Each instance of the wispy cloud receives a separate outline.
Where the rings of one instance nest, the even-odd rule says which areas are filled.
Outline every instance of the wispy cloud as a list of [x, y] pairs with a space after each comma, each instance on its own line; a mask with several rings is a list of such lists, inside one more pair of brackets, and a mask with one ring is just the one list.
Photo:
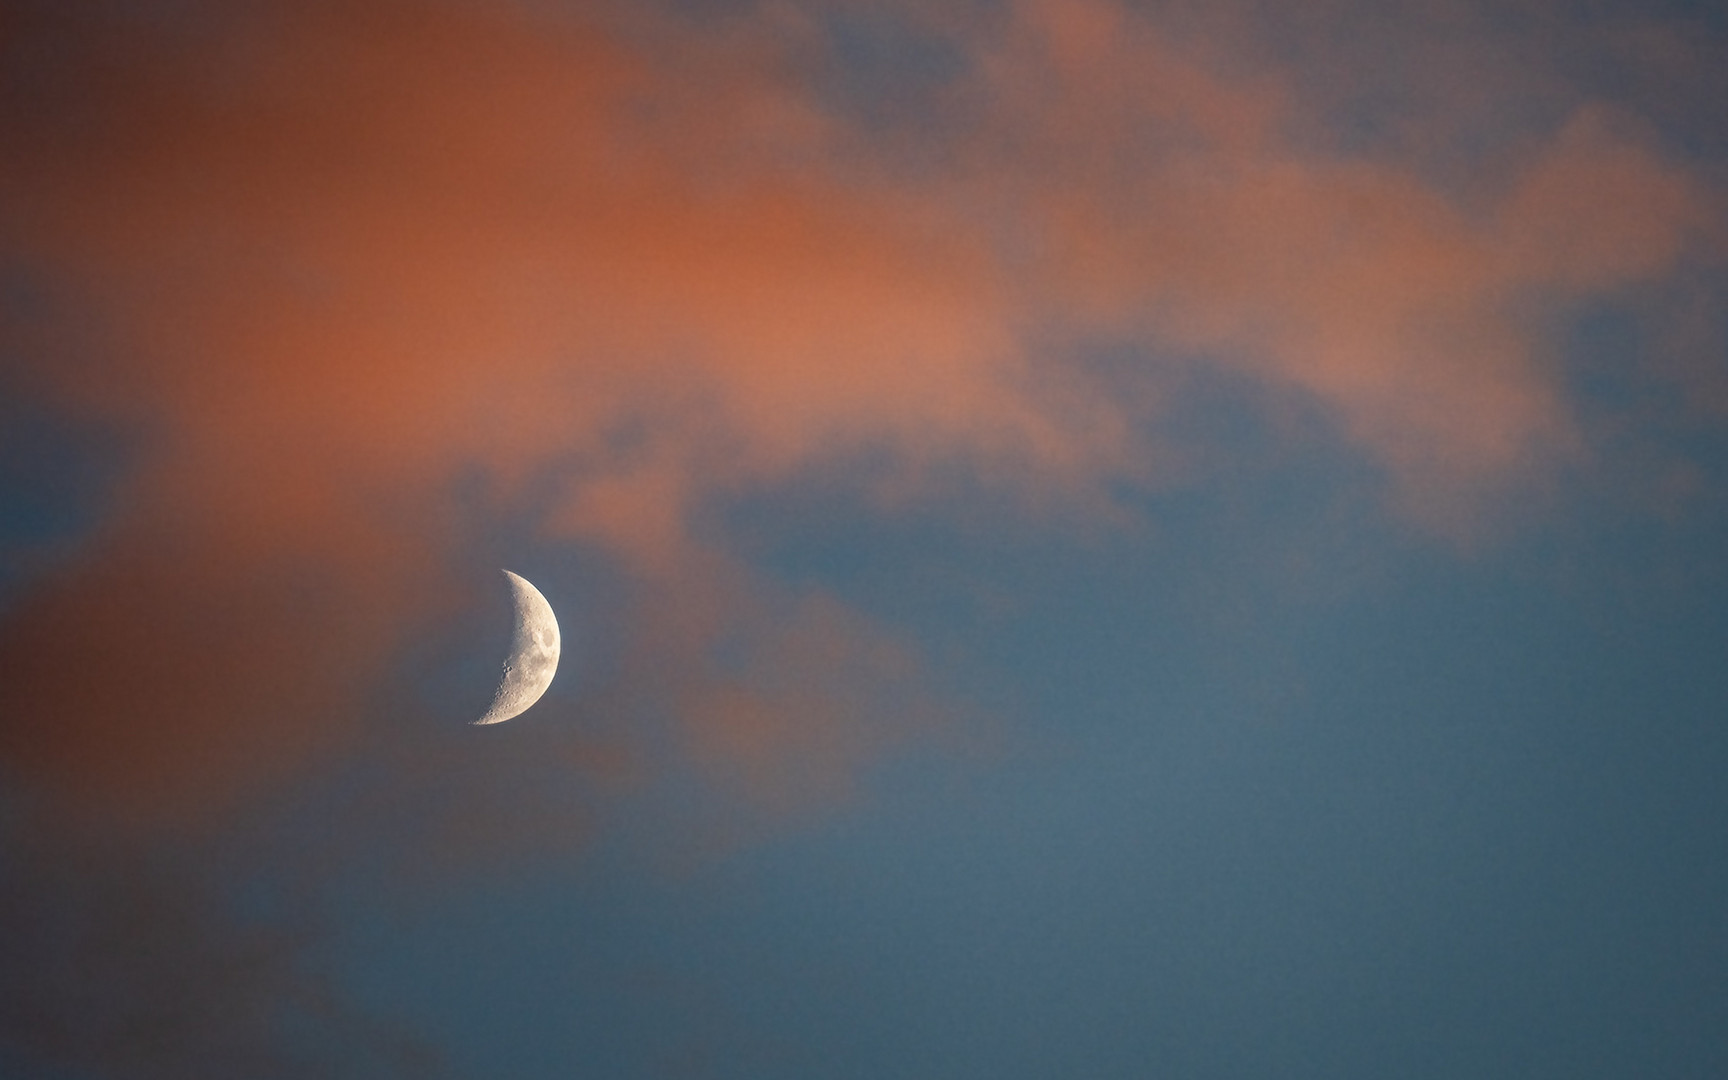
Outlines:
[[[312, 790], [352, 824], [318, 858], [397, 874], [582, 848], [597, 826], [590, 791], [639, 791], [657, 775], [691, 775], [739, 808], [714, 841], [854, 796], [864, 769], [950, 718], [909, 644], [832, 597], [768, 581], [701, 513], [728, 498], [842, 473], [871, 508], [930, 507], [982, 486], [1043, 521], [1109, 513], [1112, 486], [1156, 483], [1185, 371], [1208, 367], [1323, 416], [1335, 437], [1386, 480], [1392, 511], [1445, 534], [1469, 535], [1502, 498], [1590, 460], [1592, 439], [1568, 387], [1563, 332], [1576, 310], [1606, 299], [1662, 315], [1669, 348], [1650, 373], [1702, 408], [1723, 408], [1717, 285], [1723, 249], [1720, 119], [1684, 105], [1692, 88], [1722, 85], [1678, 21], [1574, 22], [1553, 6], [1407, 5], [1426, 30], [1392, 50], [1399, 26], [1356, 5], [1124, 5], [1101, 0], [1038, 0], [1002, 5], [752, 5], [705, 11], [391, 0], [364, 4], [16, 6], [0, 17], [0, 256], [35, 299], [0, 292], [0, 363], [33, 404], [136, 433], [137, 450], [98, 523], [0, 615], [0, 771], [50, 809], [4, 838], [13, 875], [0, 881], [0, 1034], [47, 1057], [121, 1075], [178, 1075], [222, 1061], [234, 1075], [296, 1075], [269, 1009], [285, 1001], [411, 1070], [415, 1052], [341, 1009], [298, 965], [297, 925], [241, 926], [209, 870], [166, 870], [143, 853], [165, 835], [202, 844]], [[411, 643], [470, 606], [471, 507], [451, 494], [478, 475], [487, 508], [625, 582], [576, 712], [489, 748], [385, 729], [411, 705], [378, 705]], [[1571, 77], [1581, 57], [1617, 64], [1619, 94]], [[108, 837], [70, 865], [39, 844]], [[1101, 344], [1130, 359], [1102, 375], [1085, 358]], [[79, 995], [107, 980], [119, 989], [95, 1006]], [[329, 866], [285, 869], [315, 883]]]
[[[745, 699], [697, 672], [753, 588], [712, 585], [743, 564], [689, 526], [693, 508], [866, 454], [883, 463], [866, 498], [926, 498], [959, 474], [1036, 504], [1096, 505], [1112, 480], [1151, 477], [1170, 356], [1215, 365], [1316, 406], [1387, 476], [1403, 511], [1436, 528], [1467, 532], [1490, 496], [1586, 453], [1558, 368], [1556, 334], [1571, 306], [1680, 272], [1717, 226], [1713, 188], [1624, 112], [1579, 97], [1525, 128], [1474, 187], [1437, 174], [1405, 138], [1365, 151], [1314, 136], [1325, 94], [1231, 20], [1138, 11], [1099, 0], [1051, 0], [957, 14], [905, 6], [880, 17], [933, 44], [922, 113], [849, 110], [860, 83], [813, 86], [812, 64], [850, 63], [833, 10], [761, 8], [703, 18], [455, 4], [290, 5], [152, 18], [39, 11], [16, 15], [0, 181], [13, 255], [105, 336], [86, 363], [39, 362], [32, 378], [62, 407], [136, 423], [153, 438], [83, 563], [45, 582], [7, 620], [7, 712], [7, 759], [76, 791], [128, 792], [135, 806], [214, 807], [346, 744], [363, 691], [383, 676], [402, 637], [456, 602], [448, 568], [460, 534], [445, 496], [454, 476], [479, 468], [507, 501], [533, 480], [556, 489], [538, 520], [546, 536], [591, 546], [661, 594], [722, 611], [670, 658], [689, 667], [689, 749], [772, 789], [782, 741], [828, 763], [871, 758], [877, 740], [852, 737], [855, 686]], [[1099, 381], [1075, 357], [1098, 340], [1132, 348], [1141, 366]], [[1412, 107], [1399, 121], [1417, 136], [1428, 112]], [[843, 634], [866, 657], [877, 630]], [[19, 341], [15, 363], [53, 355]], [[790, 709], [826, 734], [774, 717]]]

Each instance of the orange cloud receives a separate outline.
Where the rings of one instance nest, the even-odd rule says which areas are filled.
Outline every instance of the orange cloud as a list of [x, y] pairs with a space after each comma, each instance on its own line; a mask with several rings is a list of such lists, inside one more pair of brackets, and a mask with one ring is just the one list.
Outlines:
[[[948, 136], [933, 163], [904, 170], [800, 81], [793, 54], [819, 36], [819, 20], [739, 17], [696, 31], [672, 18], [556, 15], [503, 5], [305, 3], [133, 26], [44, 11], [18, 18], [15, 30], [60, 59], [10, 83], [0, 169], [5, 241], [101, 332], [100, 362], [37, 362], [32, 375], [61, 405], [142, 423], [153, 439], [88, 562], [49, 582], [8, 620], [7, 760], [144, 804], [216, 805], [343, 740], [346, 715], [415, 625], [454, 601], [446, 567], [458, 535], [443, 491], [459, 471], [479, 467], [510, 497], [536, 477], [563, 485], [541, 522], [552, 536], [602, 547], [666, 595], [736, 615], [749, 591], [706, 584], [727, 558], [692, 539], [688, 513], [713, 495], [763, 486], [863, 452], [888, 461], [881, 494], [928, 491], [951, 465], [1029, 499], [1084, 498], [1112, 476], [1147, 473], [1145, 394], [1106, 392], [1063, 358], [1093, 336], [1199, 355], [1323, 406], [1431, 521], [1467, 516], [1477, 495], [1577, 444], [1543, 335], [1558, 304], [1663, 275], [1709, 218], [1696, 180], [1587, 108], [1481, 205], [1456, 199], [1414, 169], [1296, 143], [1303, 103], [1277, 71], [1234, 77], [1127, 8], [1098, 0], [1048, 0], [975, 25], [929, 18], [928, 32], [954, 34], [968, 65], [931, 99]], [[713, 615], [680, 656], [693, 672], [680, 696], [693, 750], [763, 787], [794, 758], [829, 776], [877, 751], [857, 730], [858, 679], [837, 675], [819, 690], [764, 691], [773, 671], [814, 662], [764, 630], [749, 687], [700, 670], [727, 620]], [[89, 626], [104, 627], [101, 664], [74, 663]], [[872, 633], [829, 634], [872, 656]]]
[[766, 480], [884, 439], [917, 459], [983, 452], [1039, 469], [1077, 469], [1094, 453], [1089, 432], [1065, 430], [1002, 376], [1014, 352], [986, 253], [966, 235], [946, 234], [894, 193], [849, 186], [821, 169], [779, 169], [773, 156], [810, 138], [807, 110], [749, 67], [705, 72], [724, 82], [690, 85], [595, 26], [450, 5], [291, 6], [189, 42], [162, 28], [36, 27], [43, 36], [65, 33], [87, 80], [48, 88], [6, 146], [14, 242], [68, 283], [113, 332], [102, 367], [42, 372], [62, 404], [144, 421], [156, 437], [93, 556], [12, 614], [7, 645], [8, 759], [38, 774], [142, 808], [209, 807], [285, 774], [342, 736], [364, 688], [381, 676], [403, 634], [451, 596], [441, 576], [450, 535], [436, 497], [454, 471], [477, 463], [512, 484], [551, 458], [571, 462], [572, 484], [552, 527], [607, 546], [646, 574], [688, 579], [684, 508], [701, 492]]
[[[34, 401], [138, 432], [139, 451], [99, 527], [0, 614], [0, 769], [9, 791], [53, 797], [41, 815], [0, 814], [0, 846], [20, 869], [0, 889], [0, 1034], [51, 1063], [183, 1075], [228, 1060], [232, 1076], [284, 1070], [280, 1017], [336, 1028], [340, 1055], [433, 1073], [423, 1051], [337, 1002], [295, 962], [317, 921], [296, 911], [276, 930], [228, 918], [223, 875], [275, 874], [306, 899], [334, 865], [401, 879], [579, 848], [605, 820], [599, 792], [637, 792], [666, 774], [733, 810], [677, 829], [705, 844], [853, 795], [864, 767], [945, 722], [912, 648], [831, 598], [777, 590], [691, 521], [704, 502], [867, 458], [871, 499], [926, 498], [957, 474], [1038, 505], [1095, 506], [1111, 480], [1156, 476], [1160, 418], [1181, 404], [1165, 357], [1216, 365], [1320, 409], [1392, 479], [1407, 512], [1440, 529], [1469, 529], [1487, 494], [1583, 447], [1551, 340], [1569, 305], [1635, 288], [1660, 292], [1720, 224], [1715, 192], [1615, 110], [1577, 98], [1559, 129], [1538, 133], [1511, 50], [1467, 48], [1468, 77], [1443, 71], [1455, 114], [1519, 113], [1520, 133], [1461, 190], [1431, 167], [1467, 123], [1441, 111], [1407, 116], [1393, 153], [1355, 154], [1316, 137], [1315, 76], [1278, 66], [1228, 16], [1202, 35], [1106, 0], [1038, 0], [985, 11], [908, 2], [890, 14], [953, 46], [958, 70], [927, 90], [929, 131], [877, 130], [809, 84], [826, 46], [821, 12], [768, 4], [696, 24], [616, 6], [288, 1], [239, 5], [33, 5], [0, 9], [0, 248], [50, 299], [33, 314], [0, 289], [0, 374]], [[479, 502], [555, 543], [599, 552], [630, 579], [603, 629], [612, 667], [573, 673], [583, 691], [485, 742], [437, 729], [401, 698], [379, 700], [428, 628], [472, 612], [463, 570], [475, 526], [451, 491], [477, 473], [490, 484]], [[1676, 379], [1728, 409], [1719, 368], [1720, 303], [1693, 283], [1671, 323]], [[242, 866], [154, 864], [118, 821], [162, 835], [244, 837]], [[288, 790], [340, 821], [307, 852], [281, 852], [253, 824]], [[1140, 367], [1098, 381], [1072, 358], [1098, 339], [1131, 346]], [[1300, 5], [1311, 27], [1363, 23], [1354, 5]], [[1716, 59], [1658, 34], [1651, 44], [1718, 79]], [[91, 985], [151, 988], [92, 1003]]]
[[1295, 138], [1314, 126], [1276, 70], [1249, 80], [1225, 78], [1176, 47], [1157, 25], [1102, 0], [1052, 0], [1017, 5], [1014, 18], [981, 51], [992, 94], [1003, 103], [974, 134], [966, 152], [978, 183], [1012, 206], [1046, 252], [1030, 288], [1055, 317], [1091, 330], [1203, 355], [1305, 393], [1333, 412], [1343, 430], [1388, 469], [1412, 514], [1442, 528], [1467, 527], [1478, 496], [1578, 449], [1547, 341], [1566, 303], [1666, 275], [1711, 226], [1711, 205], [1698, 181], [1585, 106], [1551, 141], [1534, 150], [1483, 212], [1406, 165], [1320, 150]]

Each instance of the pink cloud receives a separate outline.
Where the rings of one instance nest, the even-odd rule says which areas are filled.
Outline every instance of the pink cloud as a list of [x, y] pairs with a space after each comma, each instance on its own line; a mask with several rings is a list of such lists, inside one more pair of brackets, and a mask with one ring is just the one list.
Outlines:
[[[1567, 303], [1662, 278], [1713, 220], [1699, 180], [1587, 105], [1478, 202], [1466, 202], [1413, 167], [1326, 150], [1292, 136], [1312, 120], [1286, 72], [1229, 73], [1227, 35], [1199, 50], [1142, 15], [1102, 0], [1018, 4], [1001, 20], [927, 19], [926, 30], [956, 34], [969, 66], [931, 100], [952, 133], [935, 165], [903, 170], [795, 77], [815, 21], [741, 17], [714, 31], [668, 19], [566, 18], [453, 4], [288, 5], [231, 20], [210, 35], [60, 21], [25, 28], [68, 49], [74, 78], [37, 84], [0, 140], [6, 236], [109, 334], [105, 368], [40, 364], [31, 376], [68, 407], [141, 421], [159, 435], [85, 564], [43, 585], [7, 627], [6, 758], [76, 789], [195, 814], [278, 780], [349, 739], [349, 715], [405, 635], [453, 603], [447, 568], [456, 537], [440, 493], [456, 471], [480, 465], [505, 492], [554, 461], [568, 481], [544, 521], [548, 536], [592, 544], [711, 615], [676, 650], [689, 752], [766, 793], [801, 769], [839, 791], [848, 770], [883, 751], [862, 717], [880, 632], [826, 606], [804, 611], [823, 662], [762, 627], [751, 681], [731, 684], [702, 667], [729, 615], [748, 620], [752, 589], [708, 584], [740, 567], [690, 534], [689, 511], [717, 495], [766, 486], [866, 451], [888, 462], [879, 498], [928, 497], [955, 468], [1034, 504], [1085, 505], [1110, 478], [1155, 474], [1156, 393], [1105, 392], [1063, 357], [1096, 336], [1138, 345], [1154, 382], [1161, 352], [1193, 353], [1321, 407], [1393, 480], [1416, 516], [1446, 529], [1480, 512], [1478, 498], [1579, 449], [1548, 333]], [[76, 693], [56, 691], [88, 626], [103, 626], [115, 652]], [[827, 670], [809, 686], [768, 688], [780, 671]]]

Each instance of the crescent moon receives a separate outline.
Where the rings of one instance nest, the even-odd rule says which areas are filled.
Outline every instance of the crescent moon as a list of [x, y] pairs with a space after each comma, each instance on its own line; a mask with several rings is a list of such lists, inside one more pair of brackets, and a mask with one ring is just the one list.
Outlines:
[[561, 650], [559, 629], [551, 607], [542, 594], [527, 580], [505, 569], [513, 594], [514, 628], [510, 654], [504, 665], [501, 679], [489, 708], [474, 724], [487, 725], [506, 721], [524, 712], [539, 699], [553, 680]]

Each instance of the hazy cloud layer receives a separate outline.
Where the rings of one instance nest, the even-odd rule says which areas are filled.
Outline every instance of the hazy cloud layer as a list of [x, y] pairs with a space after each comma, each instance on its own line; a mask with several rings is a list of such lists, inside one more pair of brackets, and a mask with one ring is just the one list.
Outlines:
[[[964, 474], [1039, 505], [1087, 506], [1112, 479], [1149, 477], [1171, 361], [1214, 363], [1315, 403], [1390, 477], [1402, 508], [1438, 528], [1467, 530], [1488, 495], [1588, 452], [1573, 422], [1554, 338], [1572, 305], [1677, 273], [1713, 234], [1715, 193], [1623, 110], [1580, 98], [1494, 156], [1469, 192], [1394, 154], [1324, 146], [1296, 69], [1242, 64], [1265, 48], [1225, 19], [1150, 18], [1102, 0], [1066, 0], [957, 17], [909, 7], [861, 24], [849, 10], [750, 9], [706, 18], [575, 16], [496, 4], [277, 5], [161, 17], [40, 9], [13, 16], [4, 147], [5, 234], [14, 259], [62, 312], [10, 340], [9, 359], [54, 406], [134, 426], [145, 446], [87, 556], [13, 609], [5, 631], [7, 762], [91, 798], [125, 792], [135, 805], [216, 806], [341, 744], [404, 633], [454, 604], [447, 568], [458, 538], [446, 492], [462, 471], [482, 470], [501, 498], [550, 483], [539, 519], [545, 534], [588, 543], [706, 615], [666, 660], [697, 672], [751, 586], [713, 584], [742, 571], [687, 528], [691, 508], [866, 453], [878, 456], [872, 497], [904, 500]], [[804, 730], [716, 685], [683, 694], [692, 747], [772, 787], [778, 740]], [[934, 49], [916, 113], [866, 120], [868, 83], [823, 89], [810, 72], [847, 63], [846, 42], [887, 28]], [[1144, 373], [1098, 379], [1079, 358], [1098, 341], [1137, 348]], [[854, 708], [838, 685], [784, 697], [817, 728]], [[819, 758], [871, 753], [838, 730], [804, 738]], [[829, 653], [876, 649], [843, 619], [828, 622]]]
[[[34, 1054], [120, 1075], [198, 1075], [190, 1061], [264, 1077], [310, 1068], [279, 1043], [283, 1002], [408, 1070], [425, 1068], [388, 1031], [347, 1015], [302, 969], [298, 917], [237, 924], [211, 867], [164, 870], [130, 840], [101, 842], [70, 864], [43, 850], [128, 827], [199, 843], [277, 813], [303, 781], [347, 824], [316, 857], [277, 870], [307, 883], [366, 860], [386, 874], [581, 848], [596, 827], [595, 799], [685, 771], [738, 801], [708, 842], [852, 795], [861, 769], [945, 720], [911, 647], [835, 600], [769, 583], [699, 515], [706, 505], [833, 472], [875, 506], [929, 506], [982, 485], [1034, 518], [1097, 519], [1114, 485], [1158, 485], [1186, 371], [1214, 369], [1317, 412], [1386, 480], [1390, 510], [1444, 534], [1470, 535], [1505, 495], [1537, 488], [1596, 453], [1569, 388], [1562, 341], [1581, 307], [1608, 300], [1650, 320], [1653, 378], [1670, 380], [1688, 408], [1724, 409], [1718, 272], [1723, 251], [1720, 114], [1690, 105], [1724, 86], [1686, 18], [1638, 14], [1574, 21], [1556, 5], [1379, 4], [1133, 6], [1090, 0], [983, 5], [744, 5], [681, 12], [433, 2], [12, 6], [0, 19], [0, 357], [9, 391], [49, 414], [126, 432], [131, 455], [90, 531], [39, 570], [0, 617], [0, 772], [46, 800], [63, 829], [11, 833], [0, 891], [0, 1032]], [[404, 650], [474, 608], [472, 482], [492, 515], [603, 569], [617, 584], [576, 712], [511, 744], [458, 745], [399, 696]], [[105, 1005], [76, 997], [104, 980], [117, 988]], [[1134, 359], [1106, 370], [1088, 361], [1100, 348]]]

